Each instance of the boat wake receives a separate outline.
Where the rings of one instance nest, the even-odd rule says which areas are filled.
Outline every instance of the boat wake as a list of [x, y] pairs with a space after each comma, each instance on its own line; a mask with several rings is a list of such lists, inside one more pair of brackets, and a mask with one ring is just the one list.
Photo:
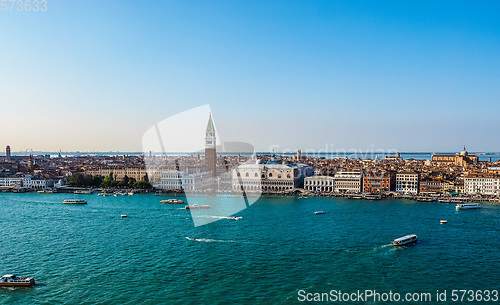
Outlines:
[[200, 216], [195, 217], [198, 218], [204, 218], [221, 219], [237, 220], [241, 220], [243, 218], [240, 216], [220, 216], [206, 215], [202, 215]]
[[190, 241], [207, 242], [212, 242], [229, 243], [237, 243], [237, 241], [231, 240], [222, 240], [212, 239], [198, 238], [194, 238], [186, 237], [186, 239]]

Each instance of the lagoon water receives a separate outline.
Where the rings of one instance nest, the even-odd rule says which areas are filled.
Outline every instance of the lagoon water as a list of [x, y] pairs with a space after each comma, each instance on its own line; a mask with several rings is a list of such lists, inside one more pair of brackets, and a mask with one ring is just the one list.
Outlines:
[[[150, 195], [137, 195], [126, 197], [100, 197], [96, 195], [44, 194], [0, 194], [0, 225], [1, 229], [0, 272], [34, 277], [38, 284], [32, 288], [0, 289], [0, 304], [216, 304], [220, 303], [287, 304], [298, 303], [298, 290], [303, 289], [309, 292], [327, 292], [334, 290], [352, 292], [371, 288], [381, 292], [432, 292], [447, 289], [499, 290], [500, 274], [500, 204], [484, 204], [481, 210], [456, 211], [454, 205], [397, 200], [368, 201], [331, 198], [264, 197], [238, 215], [242, 220], [223, 219], [201, 227], [194, 227], [190, 212], [177, 205], [160, 204], [161, 197]], [[414, 246], [395, 248], [391, 245], [393, 239], [411, 233], [418, 234], [420, 241]], [[89, 205], [62, 205], [62, 199], [85, 198]], [[315, 210], [326, 210], [326, 215], [314, 215]], [[449, 224], [439, 224], [440, 219], [447, 219]], [[438, 304], [458, 304], [449, 300]]]

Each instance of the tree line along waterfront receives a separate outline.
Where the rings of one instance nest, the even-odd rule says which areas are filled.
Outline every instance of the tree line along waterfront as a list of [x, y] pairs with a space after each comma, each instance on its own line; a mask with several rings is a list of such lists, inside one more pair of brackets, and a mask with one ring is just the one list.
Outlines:
[[147, 189], [152, 189], [153, 187], [149, 181], [147, 174], [143, 176], [142, 180], [137, 181], [135, 178], [131, 178], [126, 175], [119, 181], [114, 179], [113, 172], [104, 177], [97, 175], [88, 175], [81, 173], [75, 173], [70, 176], [67, 184], [68, 186], [79, 187], [106, 188]]

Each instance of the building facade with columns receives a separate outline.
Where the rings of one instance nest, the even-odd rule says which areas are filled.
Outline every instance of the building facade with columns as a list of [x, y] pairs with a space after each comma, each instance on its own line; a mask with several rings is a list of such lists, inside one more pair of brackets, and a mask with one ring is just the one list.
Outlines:
[[265, 163], [262, 159], [258, 160], [253, 163], [247, 163], [239, 166], [233, 170], [232, 179], [233, 177], [233, 191], [239, 191], [243, 189], [247, 192], [257, 191], [258, 192], [288, 192], [292, 191], [296, 188], [301, 188], [304, 184], [304, 178], [313, 174], [313, 167], [302, 163], [294, 164], [280, 164], [274, 156], [269, 162]]
[[304, 180], [304, 189], [308, 191], [317, 192], [334, 192], [335, 188], [335, 178], [330, 176], [314, 176], [310, 177], [306, 177]]

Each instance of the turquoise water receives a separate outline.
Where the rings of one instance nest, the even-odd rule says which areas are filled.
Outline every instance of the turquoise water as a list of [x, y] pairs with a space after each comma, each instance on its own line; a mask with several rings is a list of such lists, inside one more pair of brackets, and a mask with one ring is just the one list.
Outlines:
[[[2, 229], [0, 252], [0, 274], [14, 273], [35, 278], [38, 284], [32, 288], [0, 289], [0, 303], [35, 304], [216, 304], [220, 303], [285, 304], [297, 303], [298, 292], [301, 288], [309, 292], [328, 292], [333, 289], [348, 292], [373, 288], [381, 292], [434, 292], [438, 289], [499, 289], [500, 275], [500, 205], [484, 204], [481, 210], [456, 211], [454, 205], [396, 200], [368, 201], [327, 198], [265, 197], [238, 214], [243, 220], [223, 219], [205, 226], [194, 227], [190, 213], [176, 205], [159, 204], [162, 197], [150, 195], [136, 195], [128, 197], [100, 197], [93, 195], [50, 194], [0, 194], [0, 225]], [[411, 233], [417, 234], [421, 241], [414, 246], [398, 248], [390, 246], [393, 239]], [[62, 205], [62, 199], [85, 198], [90, 204], [82, 206]], [[329, 214], [313, 215], [315, 210], [325, 210]], [[447, 219], [449, 224], [439, 224], [440, 219]], [[129, 218], [120, 218], [120, 214], [127, 214]]]

